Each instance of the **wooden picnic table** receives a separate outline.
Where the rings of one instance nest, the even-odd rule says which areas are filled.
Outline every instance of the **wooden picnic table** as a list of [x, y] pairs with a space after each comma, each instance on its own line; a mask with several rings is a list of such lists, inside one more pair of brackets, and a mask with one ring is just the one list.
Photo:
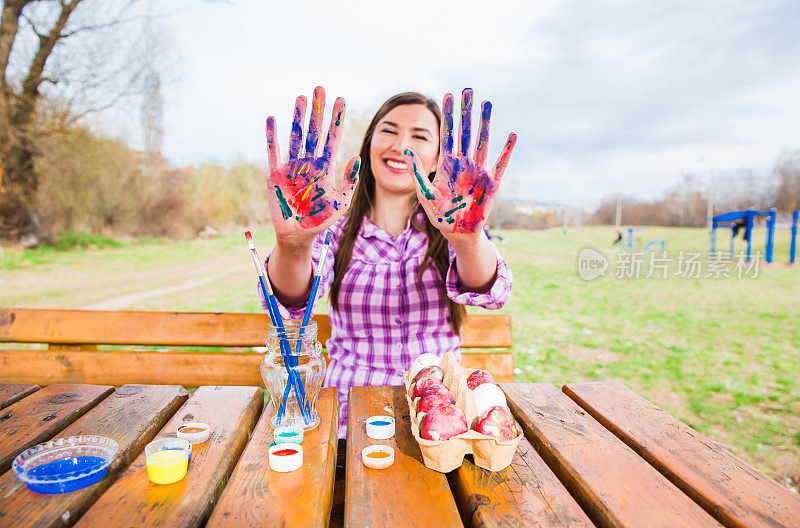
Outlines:
[[[167, 526], [172, 527], [329, 526], [334, 486], [345, 487], [344, 524], [351, 527], [396, 526], [455, 527], [468, 526], [621, 527], [800, 527], [800, 498], [618, 382], [568, 384], [562, 391], [549, 384], [502, 384], [511, 409], [525, 433], [510, 467], [494, 473], [481, 469], [468, 456], [460, 468], [446, 475], [425, 468], [410, 429], [408, 406], [401, 387], [357, 387], [350, 390], [346, 472], [336, 481], [338, 402], [334, 389], [323, 389], [318, 405], [322, 425], [304, 437], [304, 467], [292, 473], [272, 473], [267, 462], [267, 447], [272, 441], [270, 404], [264, 408], [263, 391], [258, 387], [204, 386], [191, 393], [179, 386], [151, 385], [100, 386], [96, 385], [0, 385], [0, 527], [118, 527]], [[84, 489], [54, 496], [30, 492], [10, 471], [11, 461], [20, 451], [48, 439], [93, 433], [113, 438], [121, 446], [104, 479]], [[143, 447], [154, 438], [174, 435], [179, 424], [199, 420], [213, 426], [208, 442], [195, 446], [186, 478], [172, 485], [151, 485], [146, 474]], [[360, 462], [361, 449], [379, 442], [395, 448], [395, 465], [383, 471], [367, 469]], [[365, 436], [365, 417], [389, 413], [398, 420], [395, 437], [378, 442]]]

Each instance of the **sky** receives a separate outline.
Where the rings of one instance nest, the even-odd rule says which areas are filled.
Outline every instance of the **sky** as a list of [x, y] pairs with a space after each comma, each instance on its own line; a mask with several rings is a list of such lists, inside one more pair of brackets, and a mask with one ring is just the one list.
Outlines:
[[266, 164], [264, 124], [268, 114], [277, 117], [280, 141], [286, 145], [295, 96], [310, 96], [316, 84], [326, 87], [330, 105], [337, 95], [346, 98], [349, 116], [371, 116], [388, 97], [407, 90], [419, 91], [439, 101], [446, 92], [457, 94], [466, 86], [474, 89], [477, 102], [488, 98], [493, 105], [489, 160], [496, 158], [509, 131], [517, 132], [518, 141], [502, 186], [505, 196], [593, 208], [604, 197], [617, 193], [648, 199], [659, 196], [687, 173], [708, 177], [748, 168], [766, 177], [781, 152], [800, 148], [800, 2], [791, 1], [537, 1], [463, 1], [458, 3], [409, 0], [403, 2], [235, 0], [227, 3], [196, 3], [162, 22], [176, 59], [164, 92], [164, 155], [176, 165], [244, 159]]

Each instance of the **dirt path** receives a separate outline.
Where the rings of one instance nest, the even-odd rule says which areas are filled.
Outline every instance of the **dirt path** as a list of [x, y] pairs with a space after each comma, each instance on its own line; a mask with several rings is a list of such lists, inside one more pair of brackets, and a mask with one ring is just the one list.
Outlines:
[[229, 269], [209, 275], [206, 275], [200, 278], [154, 289], [147, 291], [133, 293], [91, 304], [84, 305], [79, 308], [89, 310], [121, 310], [140, 302], [146, 301], [151, 299], [165, 296], [205, 285], [232, 274], [240, 272], [238, 269]]
[[[173, 278], [171, 282], [163, 286], [125, 294], [81, 305], [77, 308], [85, 310], [123, 310], [139, 303], [178, 293], [195, 288], [199, 288], [232, 275], [252, 272], [252, 265], [246, 260], [232, 257], [220, 260], [208, 261], [204, 260], [186, 264], [182, 264], [140, 273], [130, 279], [132, 282], [149, 281], [160, 274], [163, 278]], [[110, 289], [102, 288], [106, 291], [114, 291]]]

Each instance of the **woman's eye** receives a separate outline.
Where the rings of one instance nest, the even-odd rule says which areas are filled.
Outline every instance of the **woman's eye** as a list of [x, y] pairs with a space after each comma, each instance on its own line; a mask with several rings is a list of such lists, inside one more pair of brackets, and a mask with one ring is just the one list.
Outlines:
[[388, 129], [383, 129], [382, 132], [392, 134], [396, 134], [396, 132], [392, 130]]
[[427, 138], [423, 136], [417, 135], [413, 136], [414, 139], [422, 140], [423, 141], [427, 141]]

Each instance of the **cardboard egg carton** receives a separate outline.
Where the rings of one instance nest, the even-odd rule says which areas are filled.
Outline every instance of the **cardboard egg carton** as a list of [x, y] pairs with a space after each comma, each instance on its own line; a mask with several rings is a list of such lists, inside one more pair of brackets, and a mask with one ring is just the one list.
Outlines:
[[[428, 440], [420, 437], [420, 424], [425, 413], [416, 414], [416, 405], [418, 398], [412, 399], [411, 390], [412, 374], [409, 370], [403, 374], [407, 400], [409, 405], [412, 434], [420, 446], [425, 467], [444, 473], [449, 472], [461, 466], [465, 455], [472, 454], [476, 465], [491, 471], [499, 471], [509, 466], [522, 436], [521, 427], [517, 424], [520, 435], [511, 441], [502, 441], [471, 429], [464, 433], [452, 437], [445, 441]], [[467, 377], [476, 369], [464, 369], [457, 361], [452, 353], [446, 353], [439, 366], [444, 372], [444, 384], [456, 400], [455, 404], [465, 415], [468, 427], [472, 427], [478, 414], [473, 392], [467, 386]]]

